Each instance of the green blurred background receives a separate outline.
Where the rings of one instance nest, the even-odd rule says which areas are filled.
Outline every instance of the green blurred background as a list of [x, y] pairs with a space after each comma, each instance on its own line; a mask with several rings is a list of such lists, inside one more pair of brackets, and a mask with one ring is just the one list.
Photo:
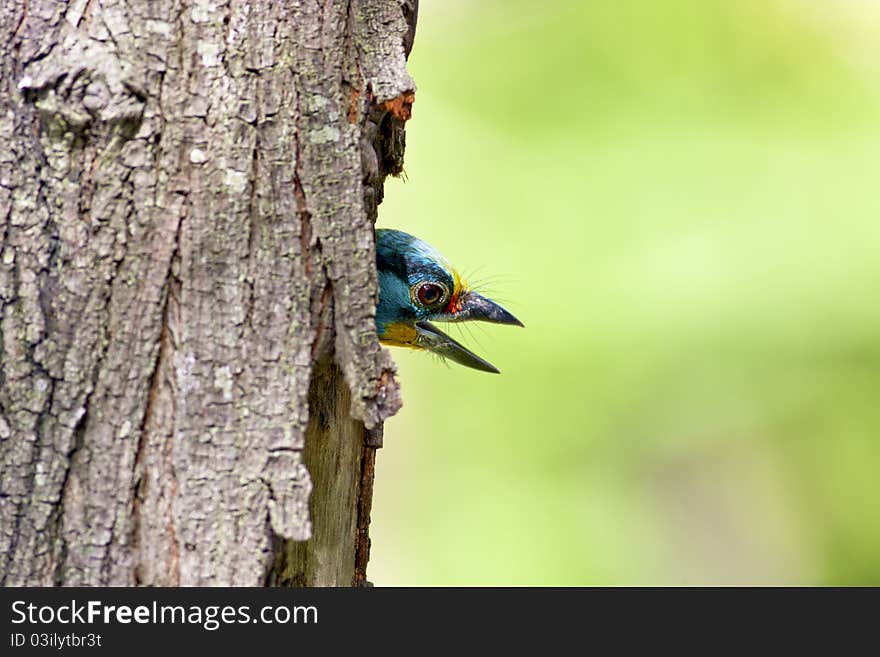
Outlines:
[[379, 585], [880, 584], [880, 189], [880, 3], [854, 0], [556, 0], [423, 0], [410, 69], [418, 85], [413, 119], [407, 129], [406, 181], [388, 181], [379, 225], [407, 230], [427, 240], [523, 320], [527, 328], [474, 325], [451, 333], [502, 369], [500, 377], [443, 364], [423, 354], [394, 349], [406, 406], [386, 424], [385, 448], [378, 453], [370, 579]]

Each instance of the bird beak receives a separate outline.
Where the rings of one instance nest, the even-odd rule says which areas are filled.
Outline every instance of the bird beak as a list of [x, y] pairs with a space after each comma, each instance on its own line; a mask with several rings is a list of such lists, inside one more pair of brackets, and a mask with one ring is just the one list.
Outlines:
[[522, 322], [501, 306], [493, 301], [473, 291], [468, 291], [462, 296], [460, 310], [450, 315], [444, 317], [444, 321], [483, 321], [500, 324], [524, 326]]
[[[465, 366], [485, 372], [500, 373], [498, 369], [466, 348], [458, 342], [441, 331], [434, 325], [426, 321], [418, 321], [415, 325], [417, 335], [416, 342], [420, 347]], [[515, 320], [507, 323], [519, 323]]]

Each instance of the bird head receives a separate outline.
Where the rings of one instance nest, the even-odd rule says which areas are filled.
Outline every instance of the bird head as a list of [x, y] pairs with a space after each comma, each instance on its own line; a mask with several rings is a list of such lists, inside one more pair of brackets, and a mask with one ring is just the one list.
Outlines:
[[431, 322], [485, 321], [493, 323], [523, 326], [521, 322], [498, 304], [470, 289], [442, 255], [426, 242], [401, 231], [386, 229], [376, 229], [376, 249], [379, 295], [376, 316], [377, 332], [381, 342], [385, 344], [426, 350], [469, 367], [488, 372], [499, 373], [496, 368], [438, 329]]

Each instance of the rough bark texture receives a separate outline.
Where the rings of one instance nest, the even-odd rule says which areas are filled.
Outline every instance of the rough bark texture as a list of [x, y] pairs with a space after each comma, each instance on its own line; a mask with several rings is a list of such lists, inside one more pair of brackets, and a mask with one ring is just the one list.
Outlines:
[[373, 321], [376, 293], [372, 226], [385, 174], [399, 172], [414, 85], [404, 69], [417, 3], [394, 0], [72, 0], [7, 0], [0, 8], [0, 374], [0, 582], [5, 585], [230, 585], [363, 583], [375, 441], [383, 420], [400, 406], [391, 360], [377, 342]]

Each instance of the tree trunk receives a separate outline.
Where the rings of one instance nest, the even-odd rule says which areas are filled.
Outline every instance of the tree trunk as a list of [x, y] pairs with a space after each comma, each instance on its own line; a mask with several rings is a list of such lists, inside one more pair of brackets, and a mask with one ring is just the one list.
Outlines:
[[415, 88], [404, 67], [414, 25], [415, 3], [396, 0], [80, 0], [6, 0], [0, 10], [0, 301], [0, 573], [2, 585], [350, 585], [364, 582], [373, 461], [382, 423], [400, 404], [392, 360], [378, 344], [373, 321], [377, 291], [372, 226], [385, 175], [400, 171], [403, 129]]

